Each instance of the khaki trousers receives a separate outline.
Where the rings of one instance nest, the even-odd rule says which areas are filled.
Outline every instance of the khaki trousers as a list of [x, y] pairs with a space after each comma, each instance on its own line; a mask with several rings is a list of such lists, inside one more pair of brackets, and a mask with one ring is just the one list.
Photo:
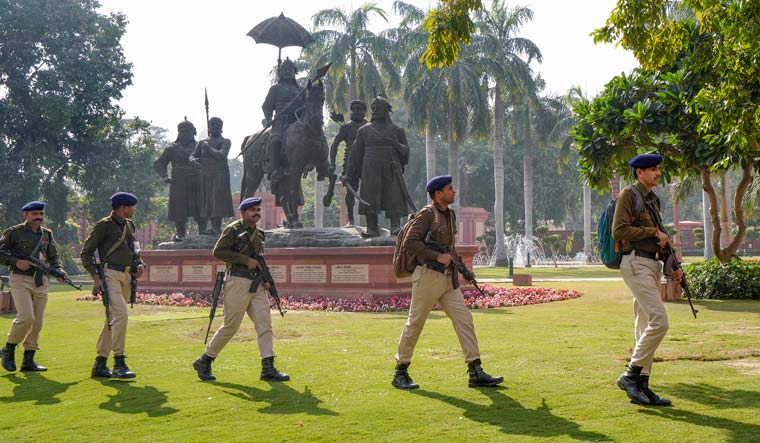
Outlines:
[[17, 311], [17, 316], [11, 325], [7, 340], [8, 343], [17, 344], [22, 342], [25, 350], [39, 350], [38, 340], [43, 323], [44, 314], [48, 297], [48, 290], [49, 280], [47, 276], [43, 278], [43, 286], [36, 287], [34, 277], [17, 274], [12, 274], [9, 279], [12, 297]]
[[417, 266], [412, 276], [412, 297], [407, 321], [400, 337], [396, 359], [400, 363], [410, 363], [417, 342], [429, 314], [435, 304], [439, 304], [450, 319], [454, 328], [465, 356], [465, 362], [470, 362], [480, 358], [478, 343], [475, 332], [472, 316], [464, 301], [461, 291], [453, 288], [450, 276], [442, 274], [425, 266]]
[[669, 327], [667, 312], [660, 296], [661, 262], [643, 257], [634, 256], [633, 253], [623, 256], [620, 268], [625, 282], [633, 294], [633, 306], [635, 317], [635, 338], [636, 342], [631, 359], [631, 364], [642, 367], [642, 374], [647, 375], [651, 374], [653, 360], [655, 352], [662, 341]]
[[131, 292], [130, 281], [130, 273], [118, 271], [111, 269], [105, 269], [105, 283], [108, 289], [110, 298], [110, 308], [111, 326], [109, 330], [107, 319], [105, 320], [97, 342], [97, 355], [100, 357], [108, 357], [111, 350], [115, 356], [124, 355], [128, 317], [128, 300]]
[[224, 295], [224, 322], [217, 330], [208, 344], [206, 350], [207, 355], [215, 358], [222, 350], [239, 329], [246, 313], [252, 321], [257, 334], [257, 340], [261, 359], [274, 356], [270, 306], [267, 289], [261, 284], [255, 293], [248, 292], [252, 281], [246, 278], [228, 275], [225, 280], [223, 291]]

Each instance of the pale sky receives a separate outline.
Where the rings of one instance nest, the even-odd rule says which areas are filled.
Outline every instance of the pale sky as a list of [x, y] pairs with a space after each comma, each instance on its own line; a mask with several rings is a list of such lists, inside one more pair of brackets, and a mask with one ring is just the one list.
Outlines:
[[[220, 116], [224, 121], [224, 135], [232, 140], [231, 156], [237, 155], [243, 137], [260, 129], [263, 116], [261, 108], [269, 86], [268, 72], [277, 60], [277, 47], [256, 43], [245, 34], [260, 21], [283, 12], [306, 28], [311, 29], [311, 18], [318, 10], [337, 7], [349, 10], [363, 2], [339, 0], [280, 1], [200, 0], [100, 0], [103, 11], [121, 11], [127, 16], [129, 23], [122, 42], [127, 59], [133, 63], [133, 85], [127, 88], [120, 103], [128, 117], [138, 116], [168, 130], [170, 140], [176, 136], [176, 126], [186, 115], [200, 133], [205, 131], [204, 87], [208, 89], [211, 116]], [[604, 24], [615, 0], [560, 1], [554, 0], [524, 0], [518, 3], [533, 9], [535, 19], [519, 34], [534, 41], [542, 52], [545, 61], [533, 68], [541, 72], [549, 91], [564, 93], [573, 85], [580, 85], [587, 94], [595, 94], [615, 75], [632, 70], [638, 64], [630, 53], [609, 45], [594, 45], [589, 33]], [[397, 21], [392, 12], [392, 0], [382, 0], [375, 2], [389, 14], [390, 25], [378, 19], [372, 26], [378, 31], [395, 25]], [[298, 58], [300, 48], [283, 48], [283, 57]], [[426, 0], [406, 0], [425, 9], [436, 3]]]

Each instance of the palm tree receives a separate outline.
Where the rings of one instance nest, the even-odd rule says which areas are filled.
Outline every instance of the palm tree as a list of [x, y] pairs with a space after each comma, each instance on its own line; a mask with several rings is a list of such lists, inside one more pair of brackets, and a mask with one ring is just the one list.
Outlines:
[[362, 99], [368, 102], [373, 96], [374, 92], [383, 93], [387, 85], [390, 89], [397, 89], [400, 85], [400, 77], [391, 58], [393, 43], [390, 39], [367, 30], [372, 17], [379, 17], [387, 22], [387, 16], [384, 10], [373, 3], [365, 3], [357, 9], [347, 12], [339, 8], [320, 10], [312, 18], [314, 28], [318, 30], [313, 33], [315, 42], [305, 51], [315, 58], [317, 67], [332, 61], [332, 66], [328, 74], [327, 83], [327, 103], [336, 111], [347, 110], [351, 100]]
[[493, 139], [494, 161], [494, 187], [495, 191], [494, 214], [496, 233], [494, 255], [498, 265], [504, 265], [506, 257], [504, 230], [504, 122], [506, 113], [505, 94], [518, 93], [533, 81], [529, 64], [532, 59], [542, 62], [542, 57], [539, 49], [531, 40], [515, 36], [525, 23], [533, 19], [533, 13], [531, 9], [522, 6], [508, 7], [500, 0], [494, 0], [490, 10], [483, 10], [477, 23], [479, 31], [475, 43], [484, 54], [485, 70], [495, 82], [494, 91], [494, 126]]

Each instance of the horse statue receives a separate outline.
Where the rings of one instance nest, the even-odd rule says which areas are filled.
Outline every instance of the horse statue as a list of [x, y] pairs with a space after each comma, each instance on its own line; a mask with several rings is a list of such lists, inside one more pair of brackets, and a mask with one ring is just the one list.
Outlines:
[[[323, 130], [323, 109], [325, 98], [324, 86], [321, 80], [308, 81], [305, 91], [306, 97], [304, 111], [301, 117], [287, 128], [282, 147], [287, 166], [276, 174], [271, 174], [271, 188], [274, 195], [276, 205], [282, 207], [286, 217], [283, 226], [287, 228], [302, 228], [303, 224], [299, 220], [298, 207], [304, 204], [303, 190], [301, 180], [312, 170], [316, 168], [319, 181], [323, 181], [328, 175], [329, 163], [329, 149]], [[241, 193], [241, 199], [254, 195], [265, 174], [270, 171], [267, 149], [269, 138], [269, 129], [265, 129], [262, 134], [258, 133], [245, 137], [241, 147], [243, 154], [244, 172]]]

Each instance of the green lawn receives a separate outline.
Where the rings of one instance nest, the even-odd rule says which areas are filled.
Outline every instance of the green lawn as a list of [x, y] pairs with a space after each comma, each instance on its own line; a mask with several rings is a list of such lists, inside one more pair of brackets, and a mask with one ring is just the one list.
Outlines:
[[[621, 278], [620, 270], [609, 269], [602, 265], [597, 266], [570, 266], [546, 267], [514, 268], [514, 274], [530, 274], [535, 278]], [[508, 268], [502, 267], [479, 267], [475, 269], [476, 277], [480, 279], [489, 278], [508, 278], [509, 272]]]
[[[507, 377], [503, 389], [467, 389], [465, 368], [455, 335], [444, 313], [433, 312], [418, 345], [411, 373], [422, 389], [409, 393], [390, 387], [395, 346], [406, 316], [402, 313], [380, 314], [289, 312], [284, 319], [273, 315], [279, 368], [293, 377], [290, 383], [270, 384], [258, 380], [259, 365], [253, 328], [248, 322], [215, 363], [216, 383], [199, 382], [189, 364], [203, 349], [202, 342], [207, 323], [207, 310], [137, 306], [131, 313], [127, 346], [128, 364], [139, 376], [132, 382], [91, 380], [89, 374], [103, 311], [100, 303], [74, 302], [74, 291], [52, 293], [37, 362], [51, 368], [46, 374], [0, 373], [0, 442], [207, 442], [294, 441], [495, 442], [499, 441], [744, 442], [760, 440], [760, 314], [760, 302], [699, 302], [700, 318], [694, 321], [686, 303], [669, 303], [671, 329], [659, 352], [652, 383], [657, 392], [674, 400], [674, 408], [658, 409], [632, 406], [613, 382], [624, 368], [633, 330], [630, 297], [622, 282], [581, 282], [545, 285], [578, 289], [587, 294], [579, 299], [540, 305], [473, 312], [487, 372]], [[13, 316], [0, 316], [0, 335], [6, 333]]]

